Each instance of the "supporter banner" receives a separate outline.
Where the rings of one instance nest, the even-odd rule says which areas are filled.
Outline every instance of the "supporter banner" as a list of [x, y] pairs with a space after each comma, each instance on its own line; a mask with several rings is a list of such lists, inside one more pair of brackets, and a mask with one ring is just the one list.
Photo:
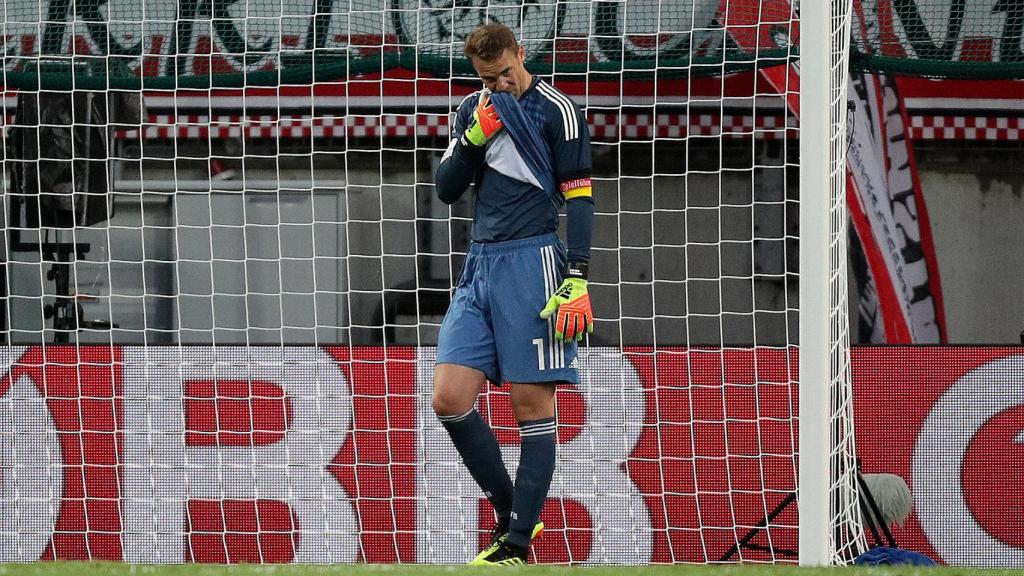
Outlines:
[[475, 27], [487, 21], [500, 21], [511, 28], [533, 61], [557, 59], [564, 63], [679, 59], [691, 53], [700, 58], [722, 49], [722, 39], [714, 24], [720, 0], [667, 0], [629, 5], [641, 17], [627, 20], [623, 2], [566, 3], [470, 0], [455, 6], [410, 0], [293, 0], [285, 6], [265, 0], [169, 3], [162, 0], [123, 2], [64, 0], [7, 0], [5, 4], [6, 24], [2, 35], [5, 69], [14, 70], [25, 64], [24, 56], [73, 54], [111, 57], [112, 74], [129, 72], [145, 76], [181, 76], [266, 71], [309, 62], [314, 53], [328, 57], [327, 63], [348, 60], [350, 64], [415, 46], [420, 55], [441, 58], [462, 58], [458, 47]]
[[[3, 350], [0, 406], [0, 561], [89, 558], [141, 562], [465, 562], [481, 545], [494, 519], [430, 410], [433, 348], [52, 347]], [[560, 444], [557, 470], [543, 518], [549, 530], [535, 548], [537, 561], [585, 563], [707, 562], [725, 559], [796, 561], [796, 508], [789, 506], [752, 540], [761, 550], [733, 546], [791, 493], [795, 484], [796, 359], [794, 350], [592, 349], [582, 357], [583, 385], [558, 390]], [[901, 545], [953, 564], [1024, 567], [1018, 463], [1024, 455], [1024, 349], [858, 348], [852, 352], [859, 448], [866, 472], [890, 471], [904, 476], [914, 489], [916, 515], [897, 536]], [[514, 470], [519, 441], [506, 392], [492, 387], [478, 407], [495, 428], [507, 460]]]
[[[788, 23], [795, 15], [785, 0], [763, 0], [767, 14], [747, 8], [747, 0], [663, 0], [656, 2], [539, 3], [514, 1], [490, 2], [475, 0], [460, 3], [457, 10], [416, 0], [294, 0], [285, 7], [263, 0], [172, 3], [156, 0], [126, 3], [103, 0], [6, 0], [2, 43], [5, 69], [18, 69], [25, 56], [67, 54], [110, 56], [115, 67], [125, 67], [142, 76], [163, 76], [269, 70], [307, 61], [312, 53], [353, 60], [414, 46], [423, 54], [448, 57], [477, 24], [494, 19], [508, 25], [527, 48], [530, 58], [561, 58], [571, 62], [665, 60], [712, 55], [724, 47], [719, 29], [731, 18], [757, 18], [761, 33], [789, 35]], [[854, 25], [866, 31], [854, 41], [859, 52], [932, 61], [1019, 62], [1024, 56], [1022, 37], [1024, 15], [1008, 0], [859, 0]], [[778, 19], [770, 14], [776, 5], [787, 7]], [[635, 11], [635, 17], [627, 19], [626, 10]]]
[[887, 75], [851, 74], [849, 94], [853, 109], [848, 126], [847, 177], [848, 210], [855, 234], [849, 237], [850, 244], [859, 243], [852, 252], [858, 257], [852, 270], [860, 293], [859, 314], [861, 342], [904, 344], [929, 344], [945, 342], [945, 327], [941, 288], [927, 212], [908, 131], [906, 112], [895, 84]]

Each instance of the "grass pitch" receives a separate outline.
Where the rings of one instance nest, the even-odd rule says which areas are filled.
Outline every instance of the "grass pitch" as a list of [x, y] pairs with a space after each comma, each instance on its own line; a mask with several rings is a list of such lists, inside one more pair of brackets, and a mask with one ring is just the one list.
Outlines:
[[66, 576], [118, 576], [122, 575], [143, 576], [331, 576], [335, 575], [372, 576], [411, 575], [421, 576], [483, 575], [517, 573], [527, 576], [621, 576], [644, 575], [667, 576], [941, 576], [1024, 576], [1024, 570], [978, 569], [940, 567], [931, 568], [907, 567], [864, 568], [860, 567], [804, 568], [792, 566], [754, 565], [699, 566], [691, 565], [651, 566], [568, 567], [564, 566], [532, 565], [522, 568], [479, 568], [462, 566], [410, 565], [230, 565], [207, 565], [193, 564], [171, 565], [136, 565], [106, 562], [40, 562], [28, 564], [0, 564], [0, 576]]

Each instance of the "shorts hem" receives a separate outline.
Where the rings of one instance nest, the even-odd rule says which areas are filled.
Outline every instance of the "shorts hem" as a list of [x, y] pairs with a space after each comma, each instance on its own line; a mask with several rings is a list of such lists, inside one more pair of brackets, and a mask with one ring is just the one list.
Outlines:
[[580, 384], [577, 370], [570, 371], [561, 371], [552, 375], [545, 375], [542, 378], [532, 377], [528, 379], [518, 379], [506, 375], [505, 379], [514, 384], [551, 384], [566, 383], [576, 385]]
[[480, 366], [474, 365], [464, 362], [453, 360], [445, 360], [437, 359], [434, 363], [435, 366], [442, 364], [448, 364], [460, 366], [477, 370], [484, 374], [485, 378], [490, 381], [494, 381], [492, 377], [494, 375], [489, 375], [486, 369]]

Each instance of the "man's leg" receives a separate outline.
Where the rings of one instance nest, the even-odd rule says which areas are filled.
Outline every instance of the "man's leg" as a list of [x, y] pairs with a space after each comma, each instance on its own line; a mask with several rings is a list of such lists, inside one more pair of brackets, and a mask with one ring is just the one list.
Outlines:
[[521, 439], [521, 453], [516, 477], [509, 534], [507, 540], [509, 544], [522, 548], [528, 547], [531, 536], [547, 497], [555, 465], [556, 438], [555, 407], [555, 385], [550, 383], [536, 384], [511, 384], [511, 401], [519, 427]]
[[478, 395], [486, 380], [484, 373], [476, 369], [454, 364], [437, 364], [434, 371], [433, 408], [439, 419], [451, 438], [465, 465], [496, 511], [500, 523], [510, 517], [513, 505], [513, 485], [502, 459], [500, 448], [492, 429], [482, 418], [475, 408]]

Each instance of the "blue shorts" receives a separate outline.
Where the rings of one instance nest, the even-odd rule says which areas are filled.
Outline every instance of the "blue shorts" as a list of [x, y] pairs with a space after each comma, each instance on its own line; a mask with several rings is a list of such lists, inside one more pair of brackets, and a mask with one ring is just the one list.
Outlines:
[[576, 342], [563, 343], [554, 338], [554, 317], [544, 321], [538, 315], [561, 282], [566, 260], [565, 248], [554, 233], [545, 235], [496, 243], [472, 243], [453, 299], [440, 328], [436, 363], [456, 364], [480, 370], [494, 383], [499, 385], [505, 380], [517, 383], [564, 382], [578, 383], [577, 369], [572, 366], [577, 350]]

